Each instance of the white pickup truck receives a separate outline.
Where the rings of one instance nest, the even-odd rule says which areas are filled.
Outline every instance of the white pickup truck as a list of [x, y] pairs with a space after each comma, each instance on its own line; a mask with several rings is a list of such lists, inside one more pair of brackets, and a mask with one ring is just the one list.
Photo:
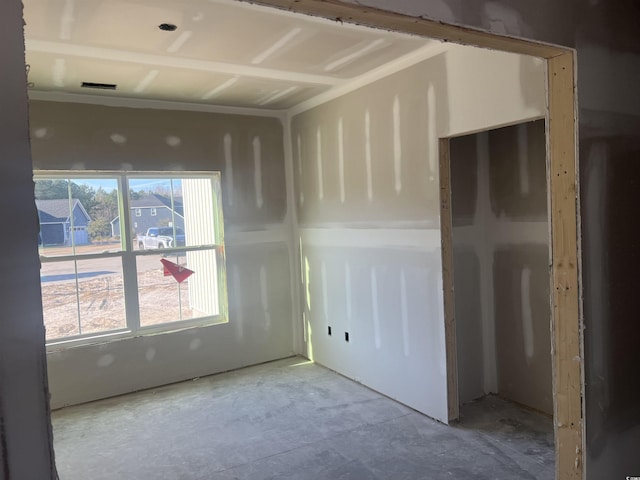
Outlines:
[[136, 242], [140, 250], [141, 249], [158, 249], [178, 247], [185, 245], [185, 236], [183, 230], [179, 228], [175, 228], [175, 245], [174, 242], [174, 229], [171, 227], [152, 227], [147, 230], [146, 235], [137, 235]]

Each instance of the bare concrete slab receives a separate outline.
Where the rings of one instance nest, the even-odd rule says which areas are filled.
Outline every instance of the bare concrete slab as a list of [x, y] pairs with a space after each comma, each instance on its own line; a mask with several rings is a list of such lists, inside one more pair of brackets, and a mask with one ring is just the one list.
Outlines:
[[60, 410], [53, 413], [55, 450], [61, 480], [137, 479], [298, 479], [439, 479], [462, 478], [485, 479], [552, 479], [554, 470], [553, 430], [551, 419], [494, 397], [488, 397], [463, 407], [461, 424], [446, 426], [331, 371], [298, 356], [249, 368]]

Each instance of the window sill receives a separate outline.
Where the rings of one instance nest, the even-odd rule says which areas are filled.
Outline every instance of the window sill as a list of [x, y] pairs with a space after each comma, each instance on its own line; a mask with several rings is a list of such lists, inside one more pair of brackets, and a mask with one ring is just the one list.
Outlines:
[[151, 336], [169, 334], [180, 332], [186, 330], [224, 324], [228, 323], [228, 319], [223, 316], [217, 316], [213, 317], [203, 317], [198, 319], [168, 323], [160, 325], [153, 325], [140, 328], [134, 331], [127, 329], [101, 333], [79, 337], [73, 337], [65, 339], [56, 339], [46, 344], [46, 349], [47, 353], [51, 353], [63, 351], [74, 348], [81, 347], [103, 345], [124, 340], [146, 336]]

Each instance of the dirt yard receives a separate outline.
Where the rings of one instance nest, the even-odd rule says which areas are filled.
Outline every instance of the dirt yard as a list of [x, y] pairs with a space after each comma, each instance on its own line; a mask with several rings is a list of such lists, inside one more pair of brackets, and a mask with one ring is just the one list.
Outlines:
[[[93, 278], [85, 278], [78, 281], [78, 299], [76, 299], [76, 281], [61, 281], [42, 283], [42, 291], [46, 335], [48, 340], [89, 333], [105, 332], [126, 327], [122, 276], [118, 274], [109, 274]], [[182, 319], [194, 318], [199, 315], [189, 308], [188, 280], [179, 285], [172, 276], [164, 276], [162, 266], [138, 274], [138, 279], [141, 325], [145, 326], [180, 320], [180, 308], [179, 297], [182, 301]], [[80, 321], [78, 321], [78, 302], [80, 311]]]

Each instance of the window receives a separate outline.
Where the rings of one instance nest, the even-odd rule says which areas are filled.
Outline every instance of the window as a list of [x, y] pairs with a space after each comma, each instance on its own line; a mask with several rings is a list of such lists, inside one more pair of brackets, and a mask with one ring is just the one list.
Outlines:
[[155, 208], [151, 208], [150, 213], [151, 216], [157, 216], [157, 209]]
[[[222, 218], [219, 173], [165, 173], [103, 172], [82, 177], [75, 172], [35, 172], [36, 203], [40, 222], [39, 247], [42, 266], [41, 277], [44, 318], [48, 342], [79, 341], [107, 335], [117, 337], [195, 325], [227, 322], [227, 317]], [[152, 202], [164, 204], [152, 218], [137, 214], [142, 209], [131, 205]]]
[[138, 209], [135, 209], [135, 216], [137, 217], [141, 217], [142, 215], [142, 210], [140, 208], [136, 208]]

